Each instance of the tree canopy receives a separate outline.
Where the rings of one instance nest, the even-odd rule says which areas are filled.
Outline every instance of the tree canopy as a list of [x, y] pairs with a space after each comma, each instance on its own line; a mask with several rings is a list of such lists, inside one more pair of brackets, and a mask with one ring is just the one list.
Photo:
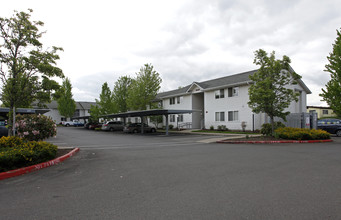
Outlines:
[[51, 97], [54, 92], [59, 89], [58, 83], [51, 78], [56, 77], [64, 77], [62, 70], [56, 66], [56, 62], [59, 58], [57, 52], [62, 50], [62, 48], [53, 46], [51, 49], [44, 49], [40, 39], [44, 33], [38, 29], [45, 24], [40, 21], [31, 21], [30, 18], [33, 11], [29, 8], [28, 13], [15, 11], [11, 18], [0, 18], [0, 76], [2, 85], [1, 98], [5, 106], [12, 108], [17, 107], [29, 107], [33, 101], [38, 101], [38, 105], [44, 105], [44, 103], [51, 101]]
[[294, 72], [290, 67], [290, 58], [286, 56], [283, 56], [282, 60], [276, 59], [274, 50], [268, 57], [267, 51], [260, 49], [255, 52], [254, 64], [261, 66], [256, 73], [250, 76], [250, 78], [254, 83], [249, 88], [249, 100], [248, 104], [254, 113], [266, 113], [270, 117], [270, 121], [272, 125], [272, 132], [273, 134], [274, 117], [280, 117], [286, 120], [286, 116], [290, 113], [283, 111], [289, 106], [292, 101], [298, 101], [299, 94], [292, 89], [288, 88], [289, 85], [297, 84], [297, 80], [301, 78], [301, 76]]
[[127, 103], [128, 92], [133, 81], [134, 80], [127, 76], [121, 76], [115, 83], [115, 84], [112, 95], [113, 95], [113, 100], [117, 107], [117, 111], [120, 112], [125, 112], [128, 110]]
[[98, 119], [98, 117], [102, 115], [106, 115], [114, 113], [117, 113], [117, 108], [115, 102], [114, 104], [112, 93], [109, 87], [107, 82], [105, 82], [102, 86], [102, 90], [99, 99], [96, 99], [96, 106], [92, 105], [90, 111], [92, 113], [90, 113], [94, 120]]
[[322, 101], [326, 101], [330, 107], [340, 118], [341, 116], [341, 35], [340, 31], [337, 30], [337, 37], [334, 44], [333, 45], [333, 50], [329, 55], [327, 58], [329, 62], [330, 63], [325, 66], [326, 67], [325, 71], [330, 73], [331, 78], [330, 81], [328, 81], [326, 85], [326, 89], [322, 89], [322, 94], [319, 95], [323, 98]]
[[147, 106], [151, 106], [152, 102], [155, 98], [161, 86], [162, 80], [158, 72], [153, 69], [154, 67], [150, 64], [145, 64], [136, 75], [136, 79], [132, 83], [128, 92], [127, 105], [129, 110], [146, 110]]
[[58, 92], [58, 94], [59, 98], [57, 99], [58, 107], [59, 114], [67, 118], [71, 118], [73, 116], [76, 109], [76, 105], [75, 101], [72, 97], [72, 86], [70, 81], [69, 78], [66, 78], [63, 82], [61, 89]]

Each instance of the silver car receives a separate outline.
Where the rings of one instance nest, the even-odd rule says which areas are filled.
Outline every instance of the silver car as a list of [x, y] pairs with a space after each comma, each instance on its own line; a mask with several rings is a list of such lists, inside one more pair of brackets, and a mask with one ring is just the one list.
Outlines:
[[117, 130], [115, 131], [119, 130], [122, 131], [124, 126], [123, 127], [123, 122], [119, 121], [112, 121], [108, 122], [102, 125], [101, 129], [105, 131], [114, 131]]

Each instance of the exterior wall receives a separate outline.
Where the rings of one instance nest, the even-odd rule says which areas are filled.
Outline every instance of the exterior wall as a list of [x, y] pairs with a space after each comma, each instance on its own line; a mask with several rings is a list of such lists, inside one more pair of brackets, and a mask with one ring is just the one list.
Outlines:
[[298, 102], [292, 102], [289, 106], [285, 111], [289, 111], [291, 113], [299, 113], [306, 112], [307, 104], [306, 95], [307, 95], [303, 88], [298, 84], [297, 85], [293, 85], [289, 86], [289, 88], [294, 90], [300, 92], [300, 96], [298, 98]]
[[56, 109], [50, 109], [50, 111], [45, 113], [44, 115], [52, 118], [52, 120], [54, 120], [56, 124], [59, 124], [61, 121], [62, 116], [60, 115], [58, 110]]
[[192, 109], [195, 110], [199, 110], [199, 112], [193, 112], [192, 115], [192, 128], [195, 129], [202, 129], [204, 126], [204, 112], [205, 108], [204, 103], [204, 93], [199, 93], [195, 94], [192, 94]]
[[[63, 120], [60, 120], [64, 117], [62, 116], [61, 116], [58, 110], [59, 109], [53, 108], [51, 109], [49, 109], [51, 110], [43, 115], [48, 116], [52, 118], [52, 120], [54, 120], [56, 124], [58, 124]], [[80, 117], [85, 116], [90, 116], [89, 110], [91, 109], [76, 109], [76, 111], [79, 110], [79, 115]], [[71, 118], [66, 119], [68, 120]]]
[[[205, 92], [205, 128], [208, 129], [212, 126], [216, 129], [220, 125], [225, 125], [228, 129], [237, 130], [242, 130], [241, 124], [243, 121], [246, 122], [246, 130], [253, 130], [253, 115], [252, 110], [248, 107], [247, 102], [249, 101], [248, 90], [248, 86], [240, 86], [239, 89], [238, 96], [228, 97], [228, 90], [224, 88], [224, 98], [215, 99], [215, 90], [211, 91]], [[238, 111], [238, 120], [234, 121], [228, 121], [228, 111]], [[224, 112], [225, 117], [225, 121], [215, 121], [215, 112]]]
[[330, 117], [337, 117], [337, 116], [331, 108], [327, 107], [312, 106], [308, 106], [307, 108], [307, 112], [310, 113], [315, 112], [317, 113], [317, 117], [319, 118]]
[[[175, 104], [170, 105], [170, 98], [163, 99], [163, 108], [166, 109], [175, 109], [188, 110], [192, 110], [192, 98], [190, 94], [189, 95], [181, 96], [179, 105], [177, 102], [176, 97], [175, 98]], [[192, 115], [190, 114], [183, 114], [183, 122], [179, 122], [179, 124], [189, 122], [187, 123], [192, 123]], [[173, 127], [177, 127], [178, 125], [178, 120], [177, 122], [178, 115], [175, 115], [175, 120], [174, 122], [170, 122], [171, 118], [171, 114], [168, 118], [168, 121], [169, 125], [173, 125]], [[165, 118], [164, 116], [164, 120], [165, 122]], [[166, 124], [164, 121], [164, 125]]]

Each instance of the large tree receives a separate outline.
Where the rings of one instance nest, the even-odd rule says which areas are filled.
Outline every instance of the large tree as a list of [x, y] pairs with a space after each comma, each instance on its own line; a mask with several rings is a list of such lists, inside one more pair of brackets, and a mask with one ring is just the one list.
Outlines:
[[43, 22], [39, 21], [31, 21], [30, 18], [33, 11], [29, 8], [28, 13], [15, 11], [14, 15], [10, 18], [0, 18], [0, 75], [2, 86], [1, 99], [5, 106], [10, 107], [11, 111], [18, 107], [29, 107], [33, 101], [38, 101], [38, 105], [51, 101], [51, 96], [59, 87], [58, 83], [51, 78], [55, 77], [64, 77], [62, 70], [56, 66], [56, 62], [59, 58], [57, 52], [63, 49], [55, 46], [50, 49], [44, 49], [40, 39], [44, 32], [40, 31], [39, 27], [43, 26]]
[[333, 111], [340, 117], [341, 117], [341, 35], [340, 31], [337, 30], [337, 37], [334, 44], [333, 45], [333, 50], [329, 55], [327, 58], [329, 62], [330, 63], [325, 66], [326, 70], [325, 71], [330, 73], [331, 79], [326, 85], [326, 89], [322, 89], [322, 94], [319, 96], [323, 97], [322, 101], [326, 101]]
[[60, 114], [61, 115], [67, 118], [71, 118], [73, 116], [76, 109], [76, 105], [75, 101], [72, 96], [72, 86], [70, 81], [67, 77], [63, 82], [62, 86], [58, 93], [58, 97], [59, 96], [57, 100], [58, 106], [58, 110]]
[[145, 64], [140, 70], [140, 72], [136, 74], [136, 79], [132, 83], [128, 92], [127, 103], [129, 110], [146, 110], [147, 106], [151, 106], [152, 102], [155, 98], [161, 86], [162, 79], [160, 77], [159, 73], [154, 70], [152, 64]]
[[112, 93], [109, 87], [107, 82], [105, 82], [102, 86], [102, 90], [99, 99], [100, 100], [96, 99], [96, 103], [99, 109], [99, 114], [101, 115], [105, 115], [115, 113], [117, 113], [117, 109], [115, 103], [113, 102], [113, 98]]
[[272, 135], [274, 132], [274, 118], [279, 117], [285, 120], [289, 112], [283, 112], [289, 106], [292, 101], [298, 101], [299, 94], [292, 89], [288, 88], [289, 85], [297, 84], [297, 80], [301, 78], [301, 76], [294, 72], [290, 67], [290, 58], [286, 56], [283, 56], [282, 60], [276, 59], [274, 50], [268, 57], [267, 51], [260, 49], [255, 52], [254, 64], [261, 66], [256, 73], [250, 76], [250, 78], [254, 83], [249, 88], [249, 100], [248, 104], [254, 113], [266, 113], [270, 118], [270, 122], [272, 126]]
[[127, 103], [128, 92], [131, 84], [132, 84], [133, 81], [134, 80], [127, 76], [121, 76], [115, 83], [115, 84], [112, 95], [113, 95], [113, 100], [117, 107], [117, 111], [120, 112], [125, 112], [128, 110]]

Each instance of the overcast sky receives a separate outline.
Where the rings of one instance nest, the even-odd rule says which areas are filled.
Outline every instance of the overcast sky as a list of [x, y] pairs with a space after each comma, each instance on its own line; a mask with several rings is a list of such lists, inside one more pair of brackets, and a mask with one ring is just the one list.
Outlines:
[[121, 76], [126, 75], [134, 77], [144, 63], [151, 63], [163, 79], [161, 91], [167, 91], [192, 83], [257, 69], [253, 62], [255, 51], [261, 48], [269, 52], [276, 51], [276, 57], [280, 59], [284, 54], [292, 59], [291, 67], [300, 75], [313, 94], [308, 95], [308, 105], [327, 105], [320, 101], [319, 93], [330, 78], [330, 74], [324, 71], [328, 55], [332, 50], [332, 45], [336, 38], [336, 29], [341, 28], [341, 2], [337, 0], [237, 0], [173, 0], [167, 1], [157, 0], [91, 1], [61, 0], [57, 1], [35, 0], [13, 0], [1, 2], [0, 17], [10, 17], [14, 10], [25, 11], [29, 8], [34, 10], [32, 20], [40, 20], [45, 23], [43, 30], [47, 31], [43, 39], [44, 46], [59, 46], [63, 48], [58, 65], [71, 80], [75, 101], [93, 101], [98, 98], [103, 83], [107, 82], [112, 90], [116, 80]]

